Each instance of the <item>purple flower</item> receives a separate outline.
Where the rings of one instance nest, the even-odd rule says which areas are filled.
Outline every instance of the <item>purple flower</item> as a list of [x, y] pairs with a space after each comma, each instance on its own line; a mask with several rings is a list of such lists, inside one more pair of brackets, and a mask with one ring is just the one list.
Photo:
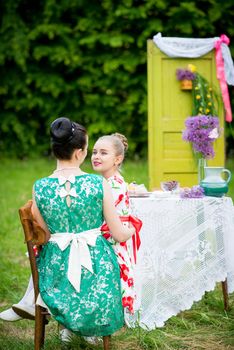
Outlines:
[[181, 81], [182, 80], [194, 80], [196, 76], [196, 74], [195, 74], [189, 70], [187, 69], [177, 69], [176, 72], [177, 80]]
[[183, 198], [202, 198], [204, 195], [204, 189], [200, 186], [194, 186], [190, 189], [191, 188], [184, 188], [180, 193], [180, 197]]
[[191, 191], [190, 188], [184, 188], [184, 189], [180, 191], [180, 197], [183, 198], [190, 198]]
[[186, 118], [185, 123], [186, 129], [182, 131], [182, 136], [183, 140], [187, 141], [192, 143], [192, 146], [195, 153], [199, 153], [204, 158], [209, 159], [214, 157], [213, 142], [216, 139], [209, 137], [216, 128], [218, 136], [220, 135], [219, 118], [209, 115], [200, 115], [198, 116], [193, 116]]
[[204, 196], [204, 190], [201, 186], [197, 185], [199, 186], [193, 186], [191, 189], [191, 195], [192, 197], [190, 198], [200, 198]]
[[165, 191], [172, 191], [177, 190], [179, 185], [178, 181], [172, 180], [173, 181], [169, 181], [161, 182], [161, 188]]

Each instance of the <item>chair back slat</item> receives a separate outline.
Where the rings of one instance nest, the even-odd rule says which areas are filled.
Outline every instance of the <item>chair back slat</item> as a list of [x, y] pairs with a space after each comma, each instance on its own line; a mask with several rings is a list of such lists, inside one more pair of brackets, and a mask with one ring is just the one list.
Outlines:
[[22, 225], [24, 231], [25, 241], [27, 244], [28, 251], [33, 281], [34, 287], [35, 297], [35, 301], [37, 298], [39, 293], [38, 282], [38, 272], [36, 262], [35, 254], [33, 248], [34, 244], [39, 245], [38, 250], [40, 250], [40, 245], [44, 243], [45, 237], [45, 233], [43, 229], [33, 220], [32, 211], [31, 213], [32, 204], [32, 200], [29, 200], [24, 206], [19, 209], [19, 214]]
[[27, 242], [31, 241], [35, 244], [40, 246], [41, 245], [45, 243], [46, 239], [46, 234], [45, 232], [38, 224], [33, 218], [31, 210], [32, 206], [32, 200], [29, 200], [24, 206], [19, 209], [19, 213], [21, 222], [24, 229], [25, 238], [25, 242]]
[[24, 206], [19, 209], [19, 213], [21, 222], [24, 230], [25, 240], [25, 242], [28, 242], [33, 240], [33, 236], [32, 217], [31, 209], [32, 205], [32, 200], [29, 200]]

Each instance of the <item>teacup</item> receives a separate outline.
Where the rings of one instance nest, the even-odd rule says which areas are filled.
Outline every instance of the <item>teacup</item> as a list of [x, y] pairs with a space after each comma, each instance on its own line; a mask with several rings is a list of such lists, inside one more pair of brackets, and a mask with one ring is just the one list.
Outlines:
[[161, 189], [164, 191], [174, 192], [178, 190], [179, 190], [180, 186], [179, 182], [174, 180], [170, 181], [165, 181], [161, 182]]

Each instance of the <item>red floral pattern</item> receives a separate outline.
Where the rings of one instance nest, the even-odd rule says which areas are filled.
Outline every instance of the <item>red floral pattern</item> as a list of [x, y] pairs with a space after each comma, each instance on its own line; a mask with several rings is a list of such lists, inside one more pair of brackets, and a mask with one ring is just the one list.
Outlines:
[[123, 184], [124, 183], [124, 179], [115, 175], [114, 174], [113, 179], [120, 184]]
[[128, 308], [131, 313], [135, 312], [134, 311], [133, 307], [134, 299], [134, 298], [129, 296], [127, 297], [123, 297], [122, 300], [123, 307]]
[[34, 245], [33, 248], [34, 256], [37, 257], [38, 257], [39, 254], [38, 249], [36, 245]]
[[129, 206], [129, 197], [128, 192], [126, 192], [125, 197], [125, 204], [128, 208]]
[[[128, 246], [128, 241], [119, 243], [115, 242], [111, 236], [109, 232], [105, 232], [104, 237], [113, 244], [113, 247], [116, 253], [120, 269], [121, 288], [123, 297], [122, 298], [122, 302], [125, 312], [134, 313], [134, 306], [135, 294], [134, 283], [133, 268], [131, 255], [131, 251]], [[116, 175], [109, 178], [108, 181], [112, 189], [112, 193], [114, 198], [117, 211], [120, 216], [129, 216], [129, 198], [126, 184], [121, 176], [116, 176]]]
[[124, 280], [125, 282], [128, 281], [129, 268], [124, 264], [120, 264], [120, 278]]
[[131, 287], [134, 285], [133, 278], [129, 278], [128, 281], [128, 286]]
[[118, 197], [118, 198], [115, 202], [115, 206], [116, 206], [123, 200], [124, 196], [124, 194], [120, 194]]

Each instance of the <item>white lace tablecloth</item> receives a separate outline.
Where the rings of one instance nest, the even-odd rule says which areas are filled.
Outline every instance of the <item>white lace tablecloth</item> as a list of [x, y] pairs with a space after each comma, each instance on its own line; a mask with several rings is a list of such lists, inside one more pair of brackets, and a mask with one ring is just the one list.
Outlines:
[[229, 293], [234, 292], [234, 209], [231, 198], [226, 197], [221, 198], [207, 197], [200, 199], [182, 199], [172, 196], [168, 198], [131, 198], [132, 213], [143, 221], [143, 226], [141, 232], [141, 245], [135, 270], [135, 281], [137, 293], [137, 306], [139, 311], [136, 317], [129, 316], [128, 325], [133, 327], [137, 322], [142, 327], [150, 330], [164, 325], [164, 322], [181, 311], [191, 308], [193, 302], [201, 299], [205, 292], [213, 290], [217, 282], [224, 281], [227, 276]]

